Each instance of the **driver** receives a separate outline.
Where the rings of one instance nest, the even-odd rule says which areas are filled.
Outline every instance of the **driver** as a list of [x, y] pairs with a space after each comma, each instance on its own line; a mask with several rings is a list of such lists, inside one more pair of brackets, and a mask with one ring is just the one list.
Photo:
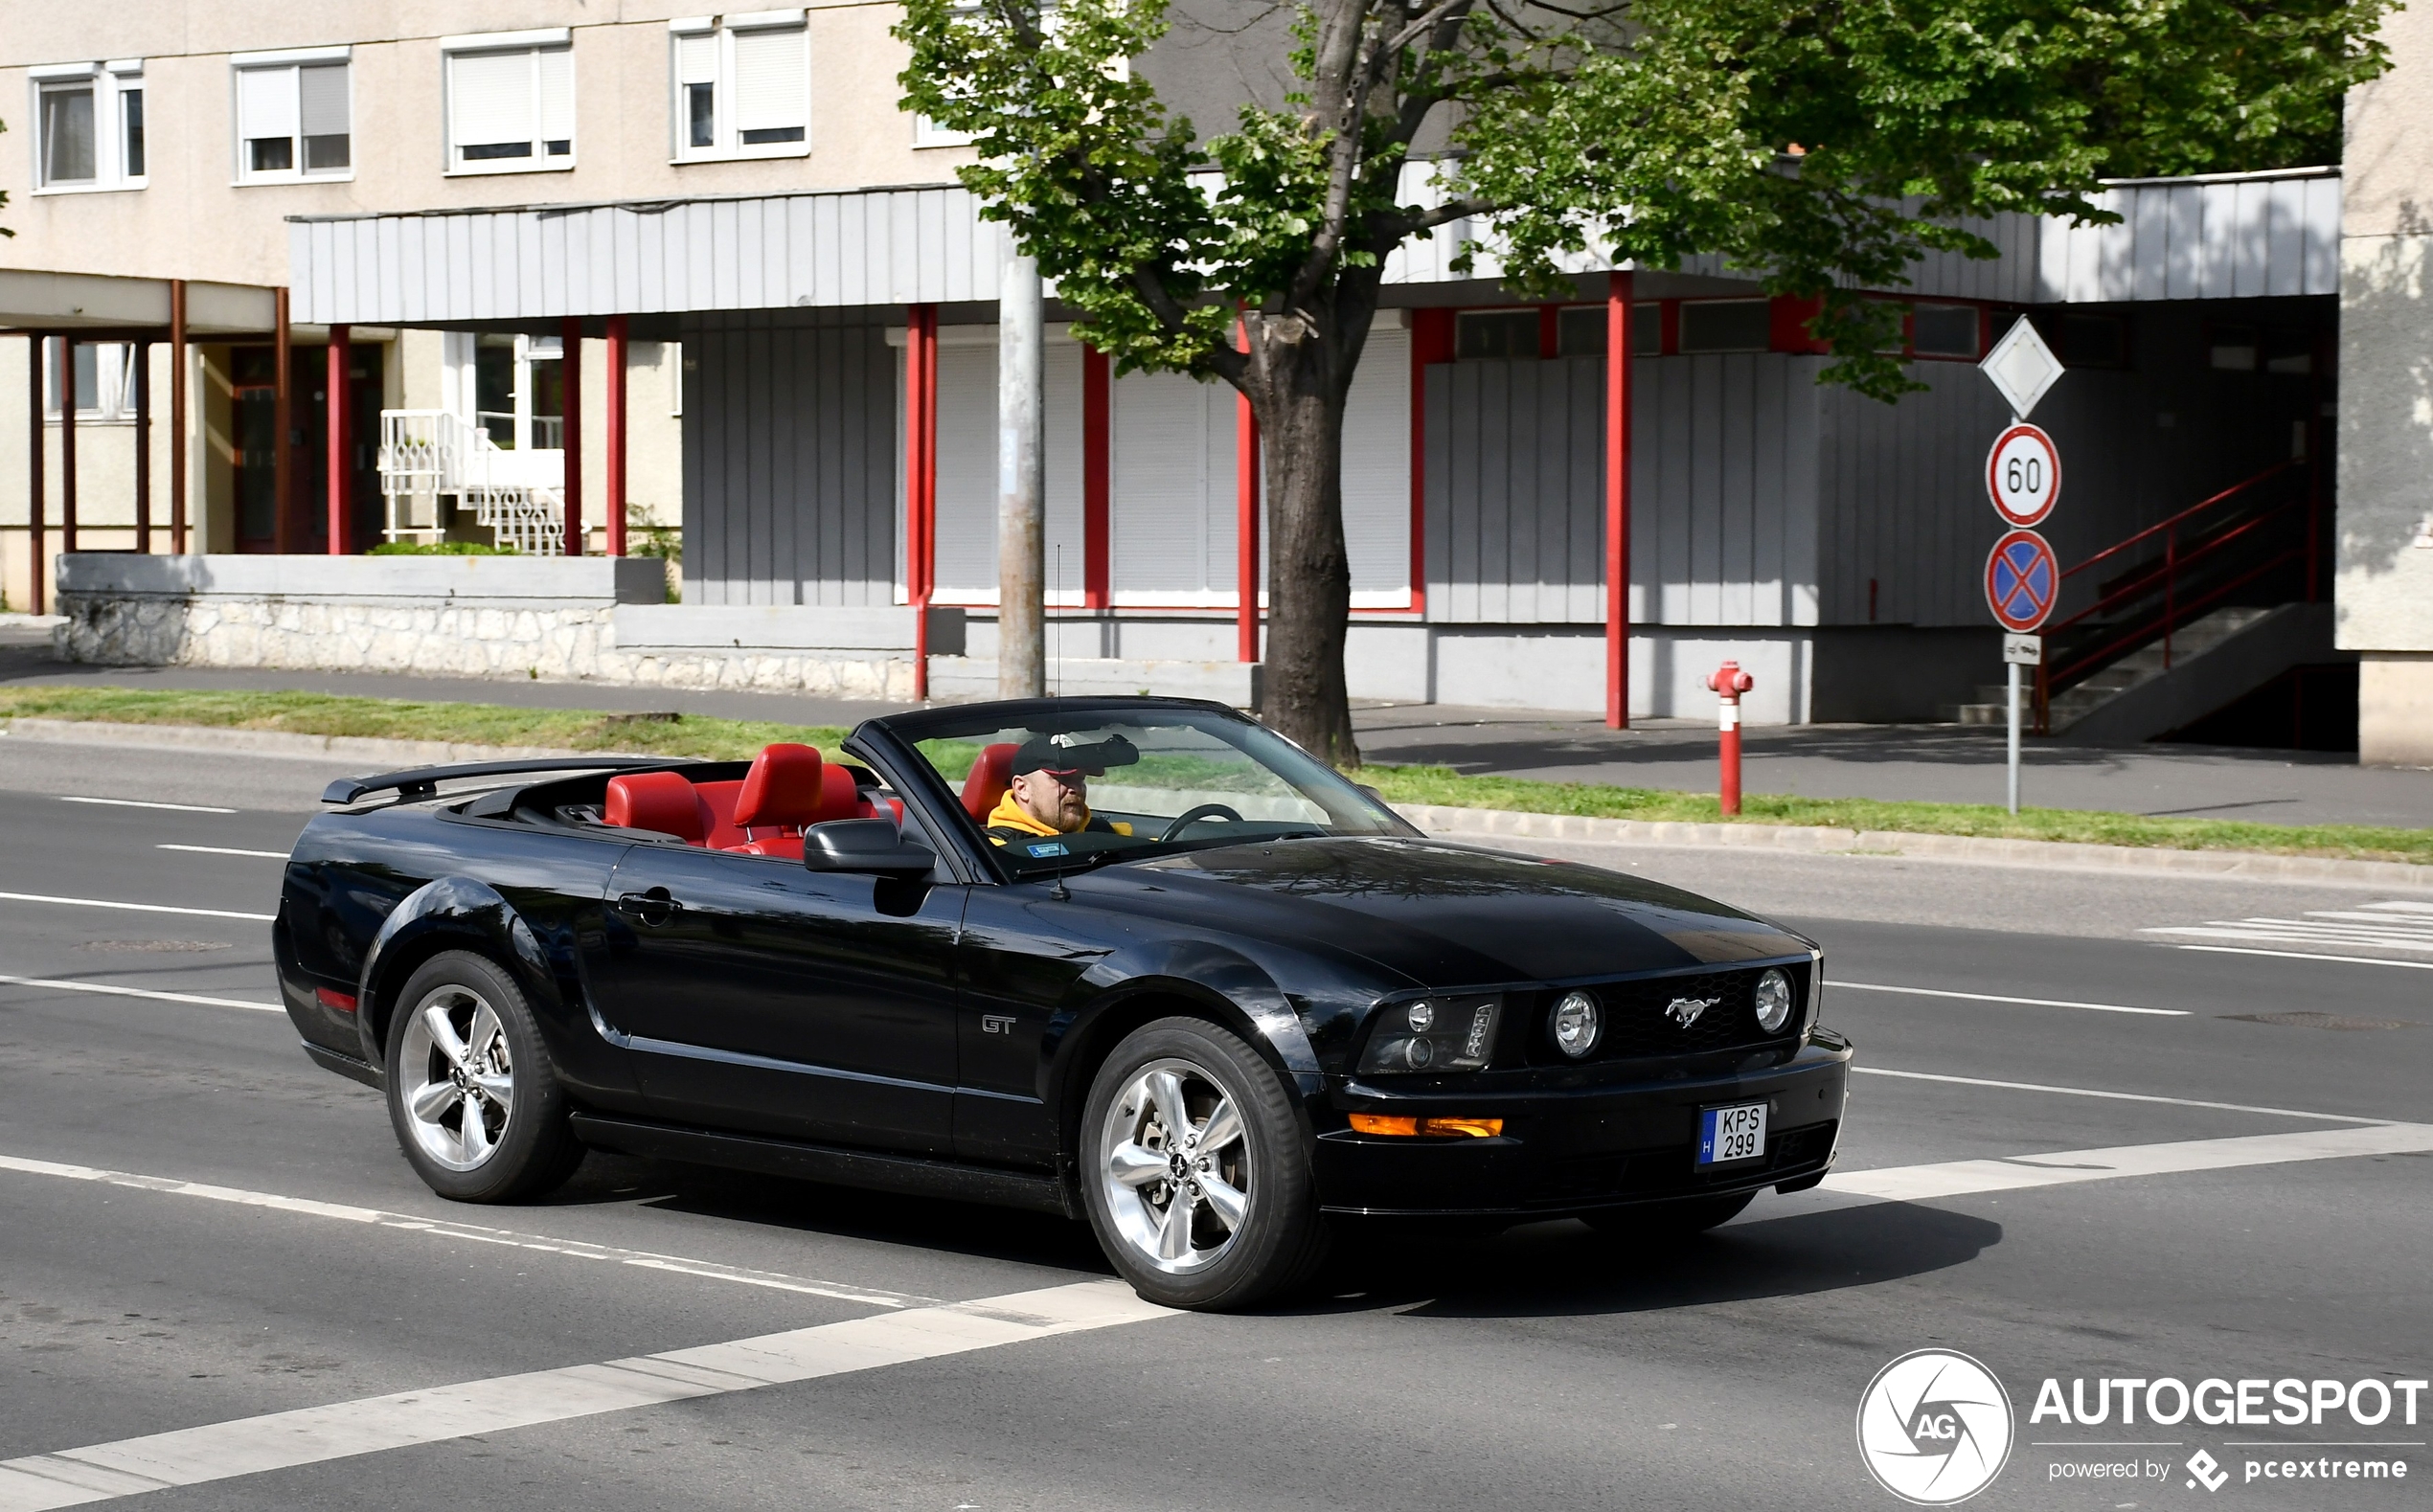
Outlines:
[[1137, 750], [1120, 734], [1093, 742], [1069, 733], [1035, 737], [1018, 748], [1012, 761], [1010, 786], [983, 825], [992, 842], [1000, 846], [1023, 839], [1088, 831], [1131, 836], [1131, 825], [1094, 817], [1087, 803], [1087, 779], [1103, 775], [1109, 765], [1128, 765], [1138, 760]]

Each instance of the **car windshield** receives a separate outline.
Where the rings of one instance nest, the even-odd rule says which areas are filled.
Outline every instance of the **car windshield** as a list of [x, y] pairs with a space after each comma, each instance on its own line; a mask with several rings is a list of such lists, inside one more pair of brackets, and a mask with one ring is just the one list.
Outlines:
[[1265, 728], [1215, 711], [1163, 708], [1114, 711], [1102, 706], [1007, 725], [977, 711], [967, 727], [923, 720], [913, 745], [986, 832], [1011, 872], [1023, 875], [1248, 840], [1339, 835], [1408, 834], [1412, 831], [1386, 805]]

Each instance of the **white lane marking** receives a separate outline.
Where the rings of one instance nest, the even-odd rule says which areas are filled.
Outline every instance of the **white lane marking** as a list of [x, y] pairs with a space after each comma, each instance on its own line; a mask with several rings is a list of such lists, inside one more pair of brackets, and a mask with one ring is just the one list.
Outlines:
[[0, 1154], [0, 1170], [82, 1181], [422, 1233], [440, 1238], [484, 1243], [697, 1276], [887, 1308], [938, 1305], [938, 1298], [736, 1267], [685, 1257], [531, 1234], [334, 1203]]
[[1981, 1159], [1840, 1173], [1828, 1177], [1821, 1189], [1875, 1201], [1912, 1202], [2118, 1178], [2227, 1169], [2296, 1162], [2433, 1151], [2433, 1124], [2388, 1123], [2277, 1134], [2058, 1152], [1996, 1159]]
[[0, 983], [33, 987], [58, 991], [120, 996], [156, 1001], [234, 1007], [272, 1012], [284, 1012], [282, 1004], [106, 984], [0, 974]]
[[1906, 1079], [1990, 1088], [2244, 1113], [2360, 1125], [2388, 1125], [2396, 1120], [2255, 1105], [2247, 1105], [2150, 1095], [1901, 1071], [1869, 1066], [1853, 1066], [1853, 1072]]
[[230, 847], [162, 843], [156, 848], [172, 851], [285, 860], [289, 852]]
[[2199, 925], [2149, 928], [2139, 932], [2205, 939], [2237, 940], [2380, 950], [2433, 952], [2433, 906], [2398, 899], [2366, 904], [2356, 909], [2309, 911], [2302, 917], [2255, 916], [2242, 919], [2214, 919]]
[[1171, 1316], [1114, 1280], [1096, 1280], [957, 1303], [920, 1308], [634, 1358], [473, 1381], [254, 1417], [0, 1462], [0, 1512], [36, 1512], [171, 1487], [198, 1484], [404, 1447], [896, 1365]]
[[239, 811], [230, 807], [95, 797], [62, 796], [59, 801], [75, 803], [219, 814], [234, 814]]
[[271, 914], [66, 896], [0, 891], [0, 901], [17, 901], [198, 916], [206, 916], [262, 922], [274, 922], [277, 915]]
[[2174, 947], [2181, 950], [2243, 956], [2361, 964], [2377, 966], [2433, 970], [2433, 962], [2424, 962], [2353, 956], [2206, 945], [2181, 944]]
[[1855, 982], [1828, 978], [1828, 989], [1843, 989], [2029, 1005], [2050, 1006], [2152, 1016], [2190, 1016], [2190, 1011], [2060, 1000], [2051, 1000], [1916, 987]]

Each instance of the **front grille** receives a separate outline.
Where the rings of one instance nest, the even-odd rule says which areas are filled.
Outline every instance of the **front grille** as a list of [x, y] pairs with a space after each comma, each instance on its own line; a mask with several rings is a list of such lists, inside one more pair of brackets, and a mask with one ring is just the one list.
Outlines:
[[[1808, 963], [1801, 962], [1780, 967], [1792, 978], [1795, 1008], [1785, 1030], [1768, 1034], [1757, 1022], [1754, 1005], [1755, 985], [1765, 967], [1626, 980], [1587, 985], [1603, 1010], [1603, 1027], [1598, 1048], [1580, 1061], [1569, 1060], [1552, 1042], [1551, 1012], [1565, 991], [1531, 993], [1528, 1057], [1535, 1064], [1584, 1064], [1606, 1060], [1709, 1053], [1782, 1044], [1796, 1037], [1807, 1001]], [[1688, 1004], [1705, 1003], [1686, 1026], [1678, 1021]]]

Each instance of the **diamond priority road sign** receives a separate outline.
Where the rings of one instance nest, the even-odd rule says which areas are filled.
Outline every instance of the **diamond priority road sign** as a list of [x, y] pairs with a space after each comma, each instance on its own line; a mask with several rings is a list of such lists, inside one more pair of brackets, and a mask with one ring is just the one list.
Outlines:
[[2058, 598], [2060, 575], [2052, 548], [2043, 537], [2031, 530], [2017, 529], [2005, 533], [1990, 552], [1986, 568], [1987, 599], [1991, 612], [2005, 629], [2018, 635], [2035, 631], [2050, 615]]
[[2018, 419], [2024, 420], [2063, 372], [2063, 366], [2025, 316], [2017, 319], [1983, 360], [1979, 368], [1993, 384]]

